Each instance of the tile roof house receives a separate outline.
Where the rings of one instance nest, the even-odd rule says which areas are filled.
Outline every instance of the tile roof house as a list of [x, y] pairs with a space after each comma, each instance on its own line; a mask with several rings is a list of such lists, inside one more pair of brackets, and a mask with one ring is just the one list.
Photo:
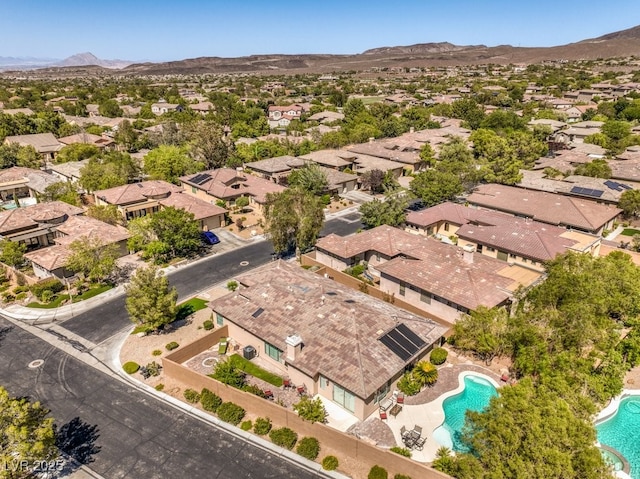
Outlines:
[[84, 210], [60, 201], [41, 203], [16, 209], [0, 211], [0, 238], [23, 243], [29, 248], [48, 246], [54, 243], [55, 233], [59, 226], [73, 216], [81, 215]]
[[496, 258], [506, 262], [519, 264], [542, 271], [542, 263], [552, 259], [568, 250], [582, 252], [597, 256], [601, 241], [600, 237], [577, 231], [573, 231], [505, 213], [479, 208], [473, 208], [450, 202], [445, 202], [433, 207], [418, 211], [408, 213], [406, 220], [406, 231], [431, 236], [446, 241], [453, 237], [457, 238], [457, 245], [462, 247], [471, 244], [477, 253]]
[[68, 181], [76, 185], [81, 176], [81, 170], [89, 163], [90, 159], [85, 159], [85, 160], [65, 162], [66, 163], [50, 164], [48, 168], [53, 176], [59, 178], [59, 181]]
[[159, 180], [151, 180], [138, 183], [129, 184], [95, 192], [94, 194], [96, 205], [116, 205], [125, 220], [129, 220], [148, 215], [167, 207], [173, 207], [191, 212], [203, 231], [219, 228], [224, 225], [226, 210], [210, 202], [185, 194], [182, 188], [167, 182]]
[[24, 167], [18, 167], [16, 166], [0, 170], [0, 199], [5, 206], [12, 207], [16, 204], [16, 199], [22, 206], [36, 203], [38, 195], [43, 194], [49, 185], [59, 182], [58, 178], [43, 171]]
[[289, 125], [292, 120], [300, 119], [304, 110], [303, 106], [297, 104], [293, 105], [284, 106], [270, 105], [268, 108], [268, 121], [270, 128], [285, 127]]
[[21, 146], [32, 146], [40, 155], [45, 161], [53, 160], [58, 152], [63, 146], [55, 137], [52, 133], [40, 133], [36, 134], [32, 134], [12, 136], [7, 136], [4, 141], [7, 145], [15, 143]]
[[163, 100], [162, 100], [157, 103], [153, 103], [151, 106], [151, 111], [156, 115], [161, 115], [166, 113], [175, 111], [180, 112], [184, 109], [181, 104], [175, 104], [169, 103]]
[[60, 278], [71, 277], [73, 273], [65, 268], [72, 253], [70, 246], [73, 242], [83, 238], [98, 239], [104, 245], [115, 244], [118, 248], [119, 257], [128, 254], [127, 241], [130, 235], [127, 229], [118, 225], [111, 225], [90, 217], [82, 216], [69, 216], [66, 221], [57, 226], [53, 240], [56, 245], [28, 252], [25, 256], [31, 263], [35, 276], [39, 278], [45, 278], [53, 276]]
[[65, 146], [73, 144], [88, 144], [93, 145], [99, 148], [113, 148], [116, 144], [114, 140], [110, 138], [98, 135], [97, 135], [84, 132], [60, 138], [57, 140]]
[[302, 159], [288, 155], [275, 157], [252, 162], [246, 163], [245, 162], [244, 167], [254, 172], [263, 178], [274, 182], [275, 183], [281, 184], [288, 175], [295, 169], [303, 167], [306, 162]]
[[504, 306], [509, 304], [515, 290], [520, 286], [528, 286], [540, 277], [540, 273], [486, 256], [474, 253], [475, 248], [465, 249], [384, 225], [346, 238], [332, 234], [320, 239], [316, 245], [315, 260], [339, 271], [364, 261], [371, 276], [380, 278], [380, 289], [448, 322], [455, 322], [462, 313], [467, 313], [481, 305], [489, 307]]
[[558, 194], [524, 189], [510, 186], [495, 184], [479, 185], [466, 199], [470, 205], [501, 211], [524, 217], [531, 218], [537, 221], [599, 235], [606, 229], [611, 229], [615, 218], [621, 213], [620, 209], [579, 198], [566, 196]]
[[[236, 278], [240, 285], [237, 290], [209, 303], [219, 326], [228, 326], [229, 336], [241, 346], [252, 346], [259, 352], [261, 361], [280, 375], [289, 377], [295, 386], [304, 386], [310, 395], [319, 395], [335, 403], [362, 421], [366, 419], [391, 392], [407, 367], [424, 357], [433, 346], [439, 344], [447, 328], [432, 321], [409, 313], [391, 304], [354, 290], [285, 262], [277, 261], [256, 269], [245, 275]], [[389, 337], [395, 337], [402, 345], [390, 344]]]
[[194, 196], [208, 202], [216, 203], [218, 201], [223, 201], [230, 205], [235, 204], [236, 199], [243, 196], [247, 197], [252, 205], [260, 210], [265, 202], [267, 194], [283, 192], [286, 188], [271, 181], [231, 168], [216, 169], [204, 171], [196, 174], [184, 176], [179, 178], [186, 194]]

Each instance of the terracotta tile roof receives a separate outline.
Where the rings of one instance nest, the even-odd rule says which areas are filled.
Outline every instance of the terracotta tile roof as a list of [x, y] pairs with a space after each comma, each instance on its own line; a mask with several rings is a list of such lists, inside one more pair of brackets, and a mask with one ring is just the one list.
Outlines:
[[[220, 168], [222, 169], [208, 170], [196, 174], [181, 177], [180, 181], [184, 183], [206, 192], [212, 196], [224, 200], [228, 200], [243, 196], [251, 196], [259, 203], [265, 203], [267, 193], [279, 193], [285, 190], [286, 188], [271, 181], [261, 178], [229, 168]], [[195, 183], [191, 181], [199, 175], [206, 175], [210, 175], [206, 181]]]
[[201, 199], [182, 193], [179, 194], [175, 193], [166, 198], [159, 200], [159, 203], [166, 207], [171, 206], [192, 213], [194, 216], [195, 220], [199, 220], [225, 214], [227, 210], [216, 205], [207, 202]]
[[284, 262], [275, 262], [254, 270], [249, 274], [237, 278], [243, 286], [236, 291], [211, 302], [209, 307], [242, 328], [286, 353], [286, 337], [297, 333], [302, 338], [304, 346], [296, 358], [288, 363], [312, 377], [320, 374], [361, 398], [368, 398], [388, 381], [402, 371], [413, 358], [403, 361], [379, 341], [380, 337], [400, 323], [404, 324], [425, 341], [423, 351], [445, 333], [446, 328], [426, 319], [411, 314], [390, 304]]
[[22, 146], [33, 146], [38, 153], [47, 153], [59, 151], [63, 146], [55, 137], [52, 133], [41, 133], [37, 134], [32, 134], [12, 136], [7, 136], [4, 142], [8, 144], [12, 143], [16, 143]]
[[66, 265], [71, 253], [70, 249], [65, 245], [57, 245], [37, 250], [25, 254], [24, 257], [30, 261], [40, 266], [48, 271], [53, 271]]
[[56, 244], [67, 245], [78, 239], [85, 237], [94, 238], [98, 238], [107, 244], [120, 242], [129, 238], [130, 234], [127, 229], [119, 225], [111, 225], [91, 217], [81, 216], [72, 216], [55, 229], [66, 236], [60, 236], [55, 239]]
[[72, 216], [79, 215], [83, 213], [82, 209], [60, 201], [53, 201], [55, 202], [42, 203], [22, 208], [18, 208], [11, 210], [5, 210], [0, 212], [0, 234], [5, 235], [17, 230], [37, 227], [40, 222], [49, 222], [56, 219], [67, 219]]
[[100, 136], [84, 132], [64, 137], [58, 139], [59, 142], [65, 145], [76, 144], [95, 144], [104, 139]]
[[392, 259], [375, 267], [380, 272], [420, 288], [470, 309], [474, 309], [481, 304], [490, 307], [498, 305], [510, 297], [512, 293], [509, 289], [513, 284], [513, 280], [499, 274], [505, 267], [505, 262], [478, 254], [474, 254], [472, 264], [463, 260], [461, 248], [384, 225], [349, 237], [340, 237], [333, 234], [319, 240], [315, 247], [319, 250], [325, 251], [344, 259], [350, 258], [359, 254], [374, 251]]
[[510, 214], [484, 209], [466, 207], [462, 205], [450, 202], [445, 202], [438, 205], [422, 210], [409, 212], [406, 217], [406, 223], [423, 228], [433, 225], [441, 221], [447, 221], [456, 225], [462, 225], [471, 222], [488, 225], [500, 224], [515, 218]]
[[590, 231], [598, 230], [609, 221], [617, 216], [622, 211], [617, 208], [578, 198], [551, 193], [495, 184], [479, 185], [467, 199], [469, 203], [489, 208], [529, 217], [542, 222], [557, 225], [564, 225]]
[[124, 185], [104, 190], [95, 191], [94, 195], [107, 203], [117, 205], [124, 205], [146, 201], [150, 197], [157, 196], [162, 196], [166, 197], [173, 193], [181, 193], [182, 189], [176, 185], [160, 180], [151, 180], [138, 183]]
[[273, 173], [287, 172], [294, 168], [302, 167], [306, 162], [302, 159], [287, 155], [286, 155], [253, 162], [245, 163], [245, 167], [262, 172]]
[[338, 168], [347, 167], [352, 167], [357, 157], [363, 155], [357, 155], [349, 151], [343, 150], [319, 150], [302, 156], [299, 158], [310, 160], [321, 165]]

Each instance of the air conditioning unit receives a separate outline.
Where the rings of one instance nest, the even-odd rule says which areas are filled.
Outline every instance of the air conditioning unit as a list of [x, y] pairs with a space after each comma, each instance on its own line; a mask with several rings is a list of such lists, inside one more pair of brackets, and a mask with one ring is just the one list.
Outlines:
[[243, 348], [243, 357], [248, 360], [250, 360], [257, 356], [257, 352], [255, 348], [252, 345], [248, 345]]

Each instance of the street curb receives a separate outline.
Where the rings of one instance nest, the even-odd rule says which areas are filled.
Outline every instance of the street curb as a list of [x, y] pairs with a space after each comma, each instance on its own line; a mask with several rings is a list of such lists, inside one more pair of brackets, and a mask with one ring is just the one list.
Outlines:
[[[299, 455], [294, 452], [276, 445], [262, 438], [223, 421], [207, 413], [185, 403], [175, 398], [133, 378], [125, 373], [120, 366], [119, 371], [113, 371], [123, 379], [138, 389], [161, 400], [175, 408], [181, 410], [202, 421], [217, 427], [238, 438], [251, 443], [257, 447], [297, 465], [318, 476], [330, 479], [350, 479], [349, 476], [344, 475], [335, 471], [327, 471], [323, 469], [321, 464], [309, 460]], [[106, 366], [111, 369], [110, 365]]]

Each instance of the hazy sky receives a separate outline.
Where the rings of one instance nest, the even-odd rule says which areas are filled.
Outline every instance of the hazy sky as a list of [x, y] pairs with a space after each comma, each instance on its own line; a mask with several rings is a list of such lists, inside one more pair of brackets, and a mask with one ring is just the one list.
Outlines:
[[0, 56], [26, 56], [60, 58], [88, 51], [103, 59], [148, 60], [157, 61], [209, 56], [229, 57], [266, 53], [358, 53], [370, 48], [446, 41], [459, 45], [484, 44], [490, 46], [509, 44], [516, 46], [549, 46], [569, 43], [640, 25], [640, 0], [385, 0], [312, 0], [103, 0], [99, 2], [84, 0], [2, 0], [0, 18]]

